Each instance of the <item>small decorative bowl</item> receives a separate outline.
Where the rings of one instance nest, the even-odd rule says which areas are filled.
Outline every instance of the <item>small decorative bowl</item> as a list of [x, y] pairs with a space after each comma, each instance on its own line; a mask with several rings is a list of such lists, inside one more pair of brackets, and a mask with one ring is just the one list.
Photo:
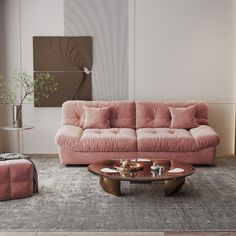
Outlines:
[[134, 164], [129, 166], [125, 166], [125, 167], [120, 165], [120, 163], [118, 163], [114, 165], [114, 169], [115, 168], [120, 171], [127, 172], [137, 171], [143, 168], [144, 166], [144, 164], [142, 163], [132, 163]]
[[150, 168], [152, 169], [150, 170], [157, 171], [159, 170], [159, 166], [157, 165], [152, 165]]

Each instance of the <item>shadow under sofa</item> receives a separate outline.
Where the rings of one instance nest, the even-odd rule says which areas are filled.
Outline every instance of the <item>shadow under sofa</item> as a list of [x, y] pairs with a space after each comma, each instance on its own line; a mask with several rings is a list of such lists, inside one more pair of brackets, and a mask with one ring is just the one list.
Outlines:
[[[72, 101], [66, 101], [62, 106], [62, 126], [58, 131], [55, 138], [56, 144], [58, 145], [60, 162], [63, 164], [88, 164], [110, 159], [116, 159], [125, 158], [129, 159], [134, 158], [165, 159], [177, 160], [193, 164], [215, 164], [216, 147], [220, 141], [219, 136], [208, 124], [208, 105], [200, 101], [174, 101], [170, 102], [150, 101], [80, 101], [74, 100]], [[110, 109], [109, 124], [110, 128], [102, 129], [84, 129], [85, 115], [84, 106], [100, 108], [109, 107]], [[169, 108], [186, 108], [195, 106], [195, 119], [198, 126], [190, 129], [170, 128], [171, 124], [171, 116]]]

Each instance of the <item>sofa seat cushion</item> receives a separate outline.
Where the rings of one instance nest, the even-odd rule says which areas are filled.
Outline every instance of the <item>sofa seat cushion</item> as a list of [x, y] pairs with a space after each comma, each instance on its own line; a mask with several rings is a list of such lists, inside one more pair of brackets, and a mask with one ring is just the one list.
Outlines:
[[201, 150], [205, 148], [216, 146], [219, 142], [219, 137], [212, 128], [206, 125], [203, 125], [196, 128], [191, 129], [190, 131], [183, 129], [158, 128], [143, 128], [137, 130], [137, 143], [138, 151], [147, 152], [186, 152], [197, 151]]
[[87, 129], [83, 130], [82, 128], [75, 126], [70, 125], [66, 125], [61, 127], [58, 132], [56, 136], [56, 143], [60, 146], [70, 150], [81, 152], [125, 152], [136, 151], [137, 146], [136, 133], [134, 129], [126, 128], [120, 128], [98, 129]]
[[187, 130], [183, 129], [158, 128], [143, 128], [137, 130], [138, 147], [138, 151], [156, 152], [161, 151], [167, 151], [171, 152], [180, 151], [185, 152], [194, 150], [195, 146], [195, 140]]

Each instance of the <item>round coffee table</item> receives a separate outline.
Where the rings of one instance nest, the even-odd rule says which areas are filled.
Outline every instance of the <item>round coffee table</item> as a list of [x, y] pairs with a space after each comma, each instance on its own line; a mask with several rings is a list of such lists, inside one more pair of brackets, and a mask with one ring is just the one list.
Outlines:
[[[128, 181], [132, 183], [150, 183], [156, 181], [164, 181], [165, 193], [166, 196], [170, 196], [174, 193], [179, 191], [183, 185], [185, 181], [185, 177], [192, 175], [195, 171], [194, 167], [189, 164], [178, 161], [170, 160], [155, 160], [155, 162], [162, 168], [158, 169], [162, 171], [152, 171], [151, 169], [152, 161], [144, 162], [140, 161], [145, 165], [141, 170], [132, 172], [105, 173], [100, 170], [103, 168], [109, 168], [113, 169], [115, 164], [117, 163], [117, 160], [109, 160], [107, 161], [100, 162], [88, 165], [88, 170], [94, 174], [100, 177], [100, 184], [104, 191], [113, 195], [117, 196], [121, 196], [120, 181]], [[180, 168], [184, 170], [183, 172], [179, 173], [169, 173], [168, 171], [175, 168]]]

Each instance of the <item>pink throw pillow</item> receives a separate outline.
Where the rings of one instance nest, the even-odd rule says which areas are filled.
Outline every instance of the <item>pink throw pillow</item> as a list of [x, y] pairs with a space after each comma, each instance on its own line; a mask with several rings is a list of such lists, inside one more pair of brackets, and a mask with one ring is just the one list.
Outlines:
[[193, 128], [198, 126], [195, 116], [196, 110], [196, 105], [195, 105], [185, 108], [179, 108], [169, 107], [169, 108], [171, 115], [171, 124], [170, 128], [188, 129]]
[[85, 129], [90, 128], [97, 128], [99, 129], [110, 128], [109, 122], [110, 112], [110, 107], [97, 108], [93, 107], [84, 106], [85, 115], [85, 119], [83, 128]]

